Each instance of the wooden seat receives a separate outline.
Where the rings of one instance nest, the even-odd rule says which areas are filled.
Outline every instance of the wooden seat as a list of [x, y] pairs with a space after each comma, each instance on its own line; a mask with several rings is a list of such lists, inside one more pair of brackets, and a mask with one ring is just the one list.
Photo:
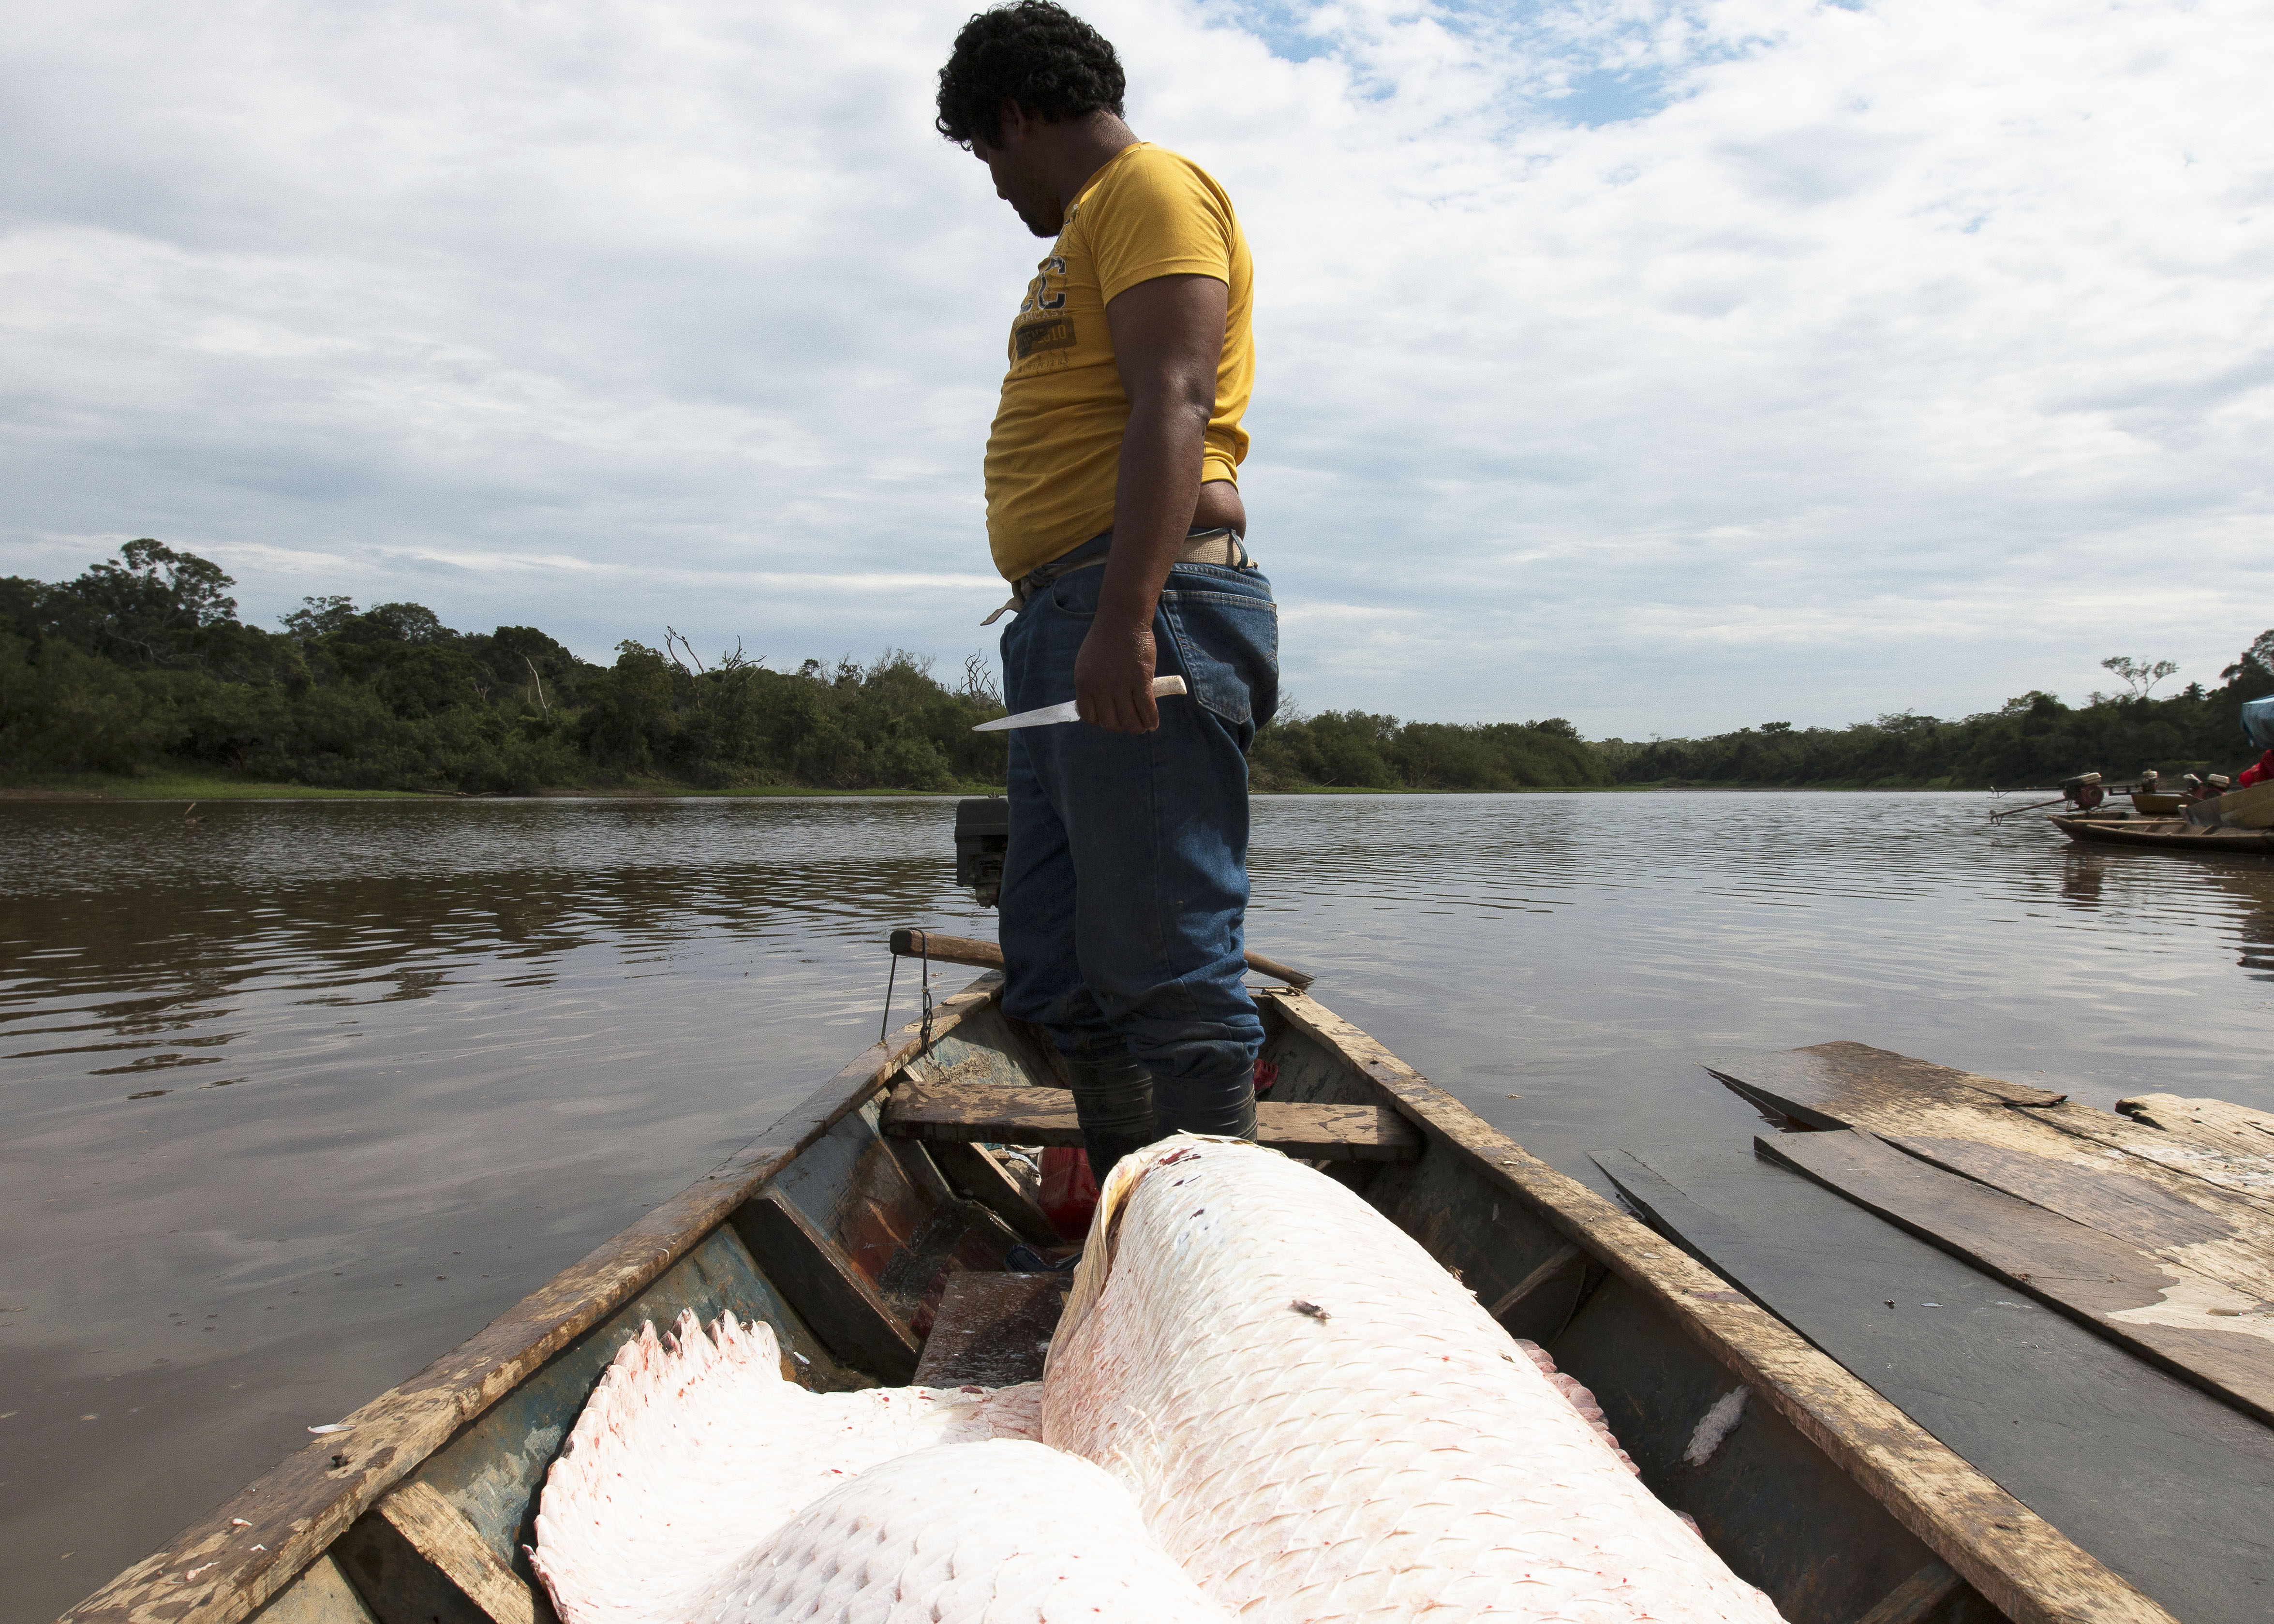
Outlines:
[[994, 1387], [1041, 1380], [1048, 1346], [1066, 1299], [1072, 1274], [1051, 1273], [1018, 1274], [959, 1272], [950, 1276], [913, 1379], [916, 1386], [939, 1387], [974, 1385]]
[[[1082, 1141], [1071, 1090], [1031, 1086], [907, 1081], [892, 1090], [882, 1113], [884, 1132], [892, 1138], [1036, 1146], [1080, 1146]], [[1264, 1101], [1257, 1104], [1257, 1135], [1260, 1144], [1300, 1159], [1403, 1162], [1415, 1159], [1420, 1151], [1419, 1134], [1392, 1109], [1368, 1105], [1290, 1103]]]

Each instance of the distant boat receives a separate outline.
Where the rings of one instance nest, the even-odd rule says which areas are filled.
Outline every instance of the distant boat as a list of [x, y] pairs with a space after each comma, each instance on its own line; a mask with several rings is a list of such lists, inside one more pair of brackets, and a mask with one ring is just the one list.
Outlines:
[[2186, 817], [2103, 817], [2055, 815], [2049, 820], [2074, 839], [2155, 847], [2166, 850], [2215, 853], [2274, 854], [2274, 830], [2244, 828], [2193, 823]]
[[[402, 1386], [311, 1432], [320, 1436], [66, 1614], [69, 1624], [543, 1624], [553, 1616], [523, 1553], [546, 1470], [612, 1356], [649, 1320], [664, 1328], [683, 1311], [769, 1322], [802, 1381], [817, 1387], [1030, 1380], [1056, 1317], [1063, 1274], [1005, 1272], [1013, 1252], [1062, 1239], [1049, 1216], [989, 1146], [1077, 1146], [1081, 1132], [1048, 1039], [1001, 1011], [1002, 975], [989, 974], [866, 1050], [755, 1140]], [[1294, 985], [1257, 989], [1272, 1082], [1257, 1114], [1261, 1142], [1326, 1168], [1456, 1272], [1510, 1335], [1535, 1340], [1595, 1397], [1646, 1485], [1794, 1624], [2002, 1618], [2034, 1624], [2173, 1624], [2169, 1615], [1788, 1326], [1606, 1198], [1542, 1162]], [[930, 960], [1000, 966], [994, 944], [924, 936]]]

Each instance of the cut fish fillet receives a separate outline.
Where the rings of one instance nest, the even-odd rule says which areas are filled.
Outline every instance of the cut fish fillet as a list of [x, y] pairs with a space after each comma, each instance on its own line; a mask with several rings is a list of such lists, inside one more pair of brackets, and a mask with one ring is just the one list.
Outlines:
[[1099, 1467], [1035, 1442], [1000, 1440], [930, 1447], [871, 1467], [819, 1500], [684, 1604], [683, 1617], [706, 1624], [763, 1624], [792, 1620], [832, 1624], [1231, 1624], [1231, 1615], [1209, 1600], [1153, 1540], [1124, 1489]]
[[1176, 1137], [1124, 1159], [1108, 1178], [1044, 1376], [1043, 1441], [1099, 1462], [1123, 1482], [1154, 1534], [1207, 1594], [1248, 1621], [1517, 1620], [1769, 1624], [1776, 1611], [1640, 1484], [1613, 1446], [1442, 1267], [1362, 1199], [1312, 1169], [1244, 1142]]
[[885, 1388], [816, 1395], [785, 1379], [772, 1328], [724, 1315], [706, 1335], [691, 1312], [682, 1315], [666, 1342], [650, 1326], [617, 1352], [550, 1470], [540, 1502], [532, 1560], [564, 1624], [684, 1624], [694, 1596], [809, 1506], [876, 1463], [937, 1445], [1035, 1437], [1039, 1431], [1039, 1383], [998, 1389]]

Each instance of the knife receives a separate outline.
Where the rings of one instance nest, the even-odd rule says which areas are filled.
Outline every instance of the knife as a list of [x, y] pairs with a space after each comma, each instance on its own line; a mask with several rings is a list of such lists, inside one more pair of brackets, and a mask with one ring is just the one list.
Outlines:
[[[974, 732], [996, 732], [1072, 722], [1080, 719], [1077, 702], [1071, 701], [1019, 713], [974, 726]], [[1188, 692], [1184, 678], [1172, 675], [1156, 678], [1151, 685], [1151, 693], [1156, 698], [1185, 695]]]

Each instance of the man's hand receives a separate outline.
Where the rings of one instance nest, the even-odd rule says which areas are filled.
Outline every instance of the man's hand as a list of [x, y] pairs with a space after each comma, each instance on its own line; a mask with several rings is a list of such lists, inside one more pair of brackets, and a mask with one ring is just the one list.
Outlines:
[[1220, 279], [1174, 274], [1140, 283], [1119, 293], [1106, 307], [1117, 365], [1131, 409], [1118, 466], [1112, 540], [1095, 620], [1076, 659], [1076, 701], [1083, 720], [1111, 731], [1142, 733], [1159, 727], [1159, 711], [1150, 691], [1156, 654], [1152, 626], [1160, 592], [1193, 519], [1200, 490], [1205, 432], [1212, 411], [1225, 323], [1227, 289]]
[[1156, 650], [1150, 621], [1109, 620], [1102, 613], [1094, 622], [1078, 654], [1075, 669], [1077, 706], [1083, 720], [1111, 731], [1143, 733], [1159, 726], [1157, 704], [1150, 690], [1155, 673]]

